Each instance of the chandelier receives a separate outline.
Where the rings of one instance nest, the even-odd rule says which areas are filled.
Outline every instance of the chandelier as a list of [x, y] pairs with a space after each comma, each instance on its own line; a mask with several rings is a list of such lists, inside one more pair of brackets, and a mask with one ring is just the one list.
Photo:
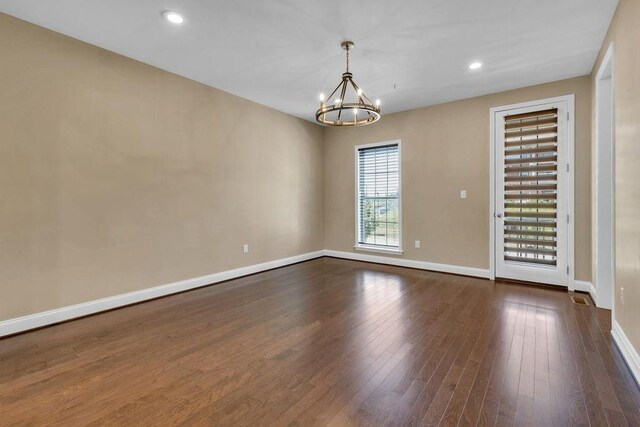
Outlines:
[[[318, 122], [326, 125], [335, 126], [358, 126], [367, 125], [375, 122], [380, 119], [380, 100], [376, 100], [375, 104], [371, 102], [361, 89], [353, 80], [353, 75], [349, 71], [349, 51], [354, 48], [354, 43], [350, 41], [343, 41], [340, 46], [346, 51], [346, 71], [342, 75], [342, 80], [328, 98], [325, 98], [323, 94], [320, 95], [320, 106], [315, 115]], [[332, 98], [336, 95], [335, 99]]]

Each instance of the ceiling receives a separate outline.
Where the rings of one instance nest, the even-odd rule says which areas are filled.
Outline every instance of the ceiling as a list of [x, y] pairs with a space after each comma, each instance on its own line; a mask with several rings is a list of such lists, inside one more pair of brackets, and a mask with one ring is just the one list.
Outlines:
[[[590, 73], [618, 0], [347, 0], [108, 0], [0, 0], [0, 11], [70, 36], [308, 120], [312, 120], [320, 92], [328, 93], [338, 84], [344, 68], [344, 52], [339, 43], [348, 38], [356, 43], [351, 56], [351, 68], [355, 80], [370, 98], [382, 100], [383, 113], [395, 112], [582, 75]], [[184, 15], [185, 23], [179, 26], [168, 23], [161, 16], [162, 10], [174, 10]], [[485, 67], [476, 71], [468, 70], [468, 64], [481, 60]]]

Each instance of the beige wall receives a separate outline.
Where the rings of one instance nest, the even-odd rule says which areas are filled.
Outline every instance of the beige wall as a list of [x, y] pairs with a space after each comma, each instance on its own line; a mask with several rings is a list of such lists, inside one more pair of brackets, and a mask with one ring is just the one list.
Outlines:
[[[0, 184], [3, 202], [0, 218], [0, 321], [24, 315], [325, 248], [352, 252], [354, 239], [354, 145], [401, 138], [403, 146], [403, 227], [405, 258], [488, 269], [489, 111], [491, 107], [568, 94], [576, 94], [576, 247], [578, 280], [591, 280], [590, 188], [591, 144], [591, 79], [583, 77], [384, 116], [377, 125], [355, 129], [324, 128], [10, 17], [0, 14], [0, 130]], [[243, 242], [251, 245], [250, 254], [242, 255]], [[466, 201], [458, 198], [461, 189], [469, 191]], [[413, 249], [413, 240], [422, 240], [422, 249]]]
[[[485, 269], [489, 267], [489, 109], [493, 107], [569, 94], [576, 94], [576, 277], [580, 280], [591, 280], [591, 187], [590, 183], [591, 157], [591, 84], [589, 76], [577, 78], [384, 116], [378, 124], [361, 128], [327, 128], [325, 132], [325, 248], [334, 250], [353, 251], [355, 235], [354, 178], [354, 145], [400, 139], [402, 143], [402, 193], [404, 257], [409, 259]], [[459, 192], [464, 189], [468, 191], [468, 199], [460, 199]], [[413, 240], [422, 240], [421, 249], [414, 249]]]
[[[11, 318], [243, 266], [317, 250], [323, 248], [323, 167], [322, 128], [307, 122], [4, 15], [0, 14], [0, 195], [0, 320]], [[250, 243], [250, 254], [242, 255], [242, 243]]]
[[[614, 302], [616, 319], [635, 348], [640, 351], [640, 264], [640, 24], [640, 0], [621, 0], [604, 42], [592, 75], [594, 90], [596, 73], [611, 42], [614, 42], [615, 50], [614, 75], [615, 87], [615, 210], [616, 268], [616, 281]], [[624, 305], [621, 297], [621, 288], [624, 288]]]

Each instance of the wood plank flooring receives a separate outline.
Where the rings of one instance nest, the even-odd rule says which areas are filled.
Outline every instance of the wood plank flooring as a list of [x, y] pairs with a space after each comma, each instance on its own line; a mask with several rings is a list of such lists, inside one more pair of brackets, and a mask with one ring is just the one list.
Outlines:
[[0, 425], [269, 425], [286, 426], [405, 425], [640, 426], [640, 392], [610, 336], [610, 311], [573, 304], [568, 293], [556, 290], [328, 258], [322, 258], [0, 340]]

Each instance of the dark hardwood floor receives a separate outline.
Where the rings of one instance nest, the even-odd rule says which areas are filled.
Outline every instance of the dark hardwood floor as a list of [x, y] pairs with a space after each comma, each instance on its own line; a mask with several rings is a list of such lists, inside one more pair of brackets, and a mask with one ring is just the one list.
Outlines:
[[0, 340], [0, 425], [9, 425], [275, 425], [535, 425], [619, 425], [640, 426], [640, 392], [610, 336], [610, 312], [572, 303], [568, 292], [401, 268], [323, 258], [93, 316]]

